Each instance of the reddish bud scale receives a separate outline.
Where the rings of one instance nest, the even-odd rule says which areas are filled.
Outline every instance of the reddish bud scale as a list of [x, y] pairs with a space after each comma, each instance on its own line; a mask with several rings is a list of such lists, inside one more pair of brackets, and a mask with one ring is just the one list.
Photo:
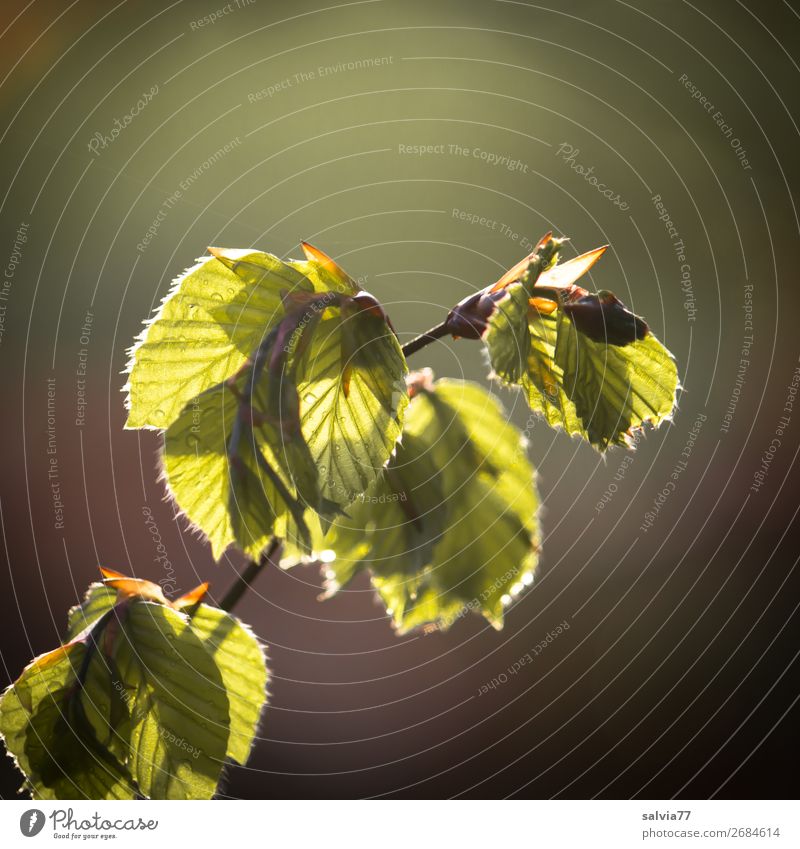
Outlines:
[[483, 290], [464, 299], [453, 308], [448, 315], [445, 323], [448, 331], [453, 337], [475, 340], [481, 339], [487, 330], [489, 319], [494, 312], [497, 302], [505, 296], [504, 289], [493, 292]]

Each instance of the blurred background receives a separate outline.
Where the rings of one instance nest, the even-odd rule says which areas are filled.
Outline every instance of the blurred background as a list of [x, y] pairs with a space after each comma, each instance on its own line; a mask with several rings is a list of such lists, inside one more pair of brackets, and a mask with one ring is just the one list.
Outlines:
[[[605, 457], [529, 418], [522, 397], [494, 388], [528, 438], [543, 497], [543, 550], [535, 584], [513, 604], [499, 633], [477, 616], [464, 617], [446, 634], [395, 636], [365, 577], [326, 602], [316, 568], [266, 572], [237, 610], [270, 648], [270, 701], [250, 763], [229, 771], [222, 792], [231, 797], [769, 797], [795, 796], [798, 708], [798, 454], [800, 432], [798, 306], [798, 6], [797, 2], [561, 2], [366, 0], [338, 4], [257, 0], [158, 2], [3, 3], [0, 162], [0, 415], [3, 447], [0, 684], [14, 680], [31, 657], [59, 643], [67, 613], [103, 565], [185, 590], [208, 578], [221, 596], [243, 563], [234, 553], [215, 564], [207, 547], [176, 520], [156, 476], [158, 434], [122, 431], [125, 351], [175, 277], [210, 245], [257, 248], [296, 258], [301, 238], [327, 251], [383, 303], [404, 340], [430, 327], [462, 296], [495, 280], [547, 230], [571, 237], [566, 257], [610, 243], [589, 285], [613, 290], [647, 321], [676, 356], [683, 385], [675, 421], [641, 439], [634, 455], [615, 449]], [[487, 382], [481, 346], [449, 340], [415, 355], [412, 365]], [[570, 627], [501, 687], [477, 693], [566, 620]], [[21, 782], [9, 759], [0, 760], [0, 796], [12, 797]], [[158, 561], [146, 510], [157, 526], [169, 559]]]

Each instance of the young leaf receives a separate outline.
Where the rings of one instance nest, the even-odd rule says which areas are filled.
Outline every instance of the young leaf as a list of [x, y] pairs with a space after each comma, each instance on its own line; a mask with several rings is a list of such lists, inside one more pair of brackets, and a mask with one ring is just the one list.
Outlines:
[[334, 291], [350, 295], [359, 292], [356, 283], [321, 251], [304, 244], [307, 261], [285, 261], [262, 251], [211, 248], [212, 257], [201, 259], [177, 278], [155, 314], [130, 350], [128, 390], [128, 428], [167, 428], [179, 416], [191, 399], [231, 377], [244, 365], [269, 331], [283, 316], [293, 297], [316, 292]]
[[230, 544], [235, 542], [248, 556], [257, 557], [275, 530], [276, 520], [290, 508], [277, 491], [274, 482], [261, 472], [256, 453], [260, 448], [252, 431], [239, 441], [233, 466], [228, 452], [233, 428], [239, 413], [239, 399], [230, 386], [223, 384], [207, 392], [190, 404], [166, 432], [163, 455], [163, 476], [170, 494], [189, 521], [208, 538], [215, 559], [219, 559]]
[[174, 799], [209, 799], [215, 792], [226, 753], [230, 729], [229, 703], [220, 672], [203, 642], [190, 628], [185, 617], [168, 607], [144, 601], [131, 603], [121, 627], [121, 637], [115, 654], [122, 681], [131, 698], [130, 706], [131, 722], [130, 763], [131, 772], [143, 794], [151, 798]]
[[35, 659], [23, 672], [19, 679], [7, 689], [0, 700], [0, 732], [7, 748], [26, 778], [26, 783], [34, 798], [46, 800], [65, 799], [133, 799], [136, 794], [129, 772], [96, 738], [79, 702], [78, 675], [89, 650], [84, 641], [68, 644]]
[[0, 700], [0, 732], [36, 798], [132, 798], [139, 794], [157, 798], [208, 798], [215, 792], [225, 756], [245, 763], [266, 697], [267, 675], [263, 650], [251, 632], [230, 614], [201, 603], [208, 585], [203, 584], [173, 602], [166, 599], [157, 585], [104, 569], [105, 582], [91, 585], [82, 604], [69, 612], [70, 643], [36, 659]]
[[445, 380], [432, 383], [426, 375], [412, 376], [412, 398], [406, 414], [403, 439], [383, 475], [331, 527], [325, 543], [337, 556], [327, 567], [331, 593], [367, 568], [400, 633], [429, 623], [445, 629], [466, 610], [480, 610], [496, 628], [502, 627], [504, 605], [532, 580], [538, 547], [537, 501], [534, 472], [524, 453], [524, 439], [507, 420], [500, 404], [476, 384]]
[[267, 672], [263, 649], [250, 629], [243, 625], [237, 618], [222, 610], [202, 604], [190, 615], [189, 624], [193, 632], [205, 645], [220, 672], [229, 703], [230, 719], [230, 733], [226, 755], [241, 764], [246, 762], [253, 742], [266, 696]]
[[99, 583], [94, 583], [89, 586], [82, 603], [71, 608], [68, 612], [68, 621], [66, 642], [72, 641], [112, 608], [116, 602], [118, 592], [112, 588]]
[[322, 317], [299, 361], [297, 388], [301, 401], [301, 427], [320, 477], [320, 491], [323, 499], [338, 505], [347, 505], [360, 495], [377, 478], [393, 451], [401, 433], [403, 415], [408, 399], [404, 378], [407, 370], [402, 351], [395, 335], [374, 299], [357, 301], [353, 299]]
[[278, 535], [308, 549], [308, 532], [303, 515], [307, 508], [323, 511], [326, 506], [318, 486], [318, 470], [301, 430], [300, 404], [295, 383], [296, 358], [287, 358], [283, 344], [285, 337], [302, 324], [302, 314], [285, 318], [260, 348], [253, 363], [234, 380], [225, 382], [193, 400], [166, 432], [163, 459], [164, 478], [174, 500], [190, 521], [207, 537], [217, 560], [232, 542], [255, 560], [271, 536]]
[[[227, 756], [242, 764], [246, 761], [266, 698], [267, 668], [263, 649], [252, 631], [238, 619], [227, 612], [199, 602], [208, 586], [204, 584], [169, 605], [188, 614], [188, 626], [202, 642], [219, 670], [229, 702], [231, 727]], [[117, 592], [105, 584], [91, 584], [82, 604], [71, 609], [69, 613], [68, 640], [72, 638], [99, 619], [117, 601]], [[121, 681], [121, 673], [110, 671], [114, 681]], [[103, 664], [109, 664], [109, 658], [103, 658]]]
[[202, 259], [174, 281], [172, 288], [130, 352], [128, 391], [128, 428], [166, 428], [174, 421], [192, 398], [227, 379], [243, 365], [270, 326], [283, 315], [282, 293], [313, 289], [300, 271], [270, 255], [253, 252], [219, 252], [218, 256]]
[[213, 258], [192, 269], [179, 280], [132, 354], [129, 427], [154, 426], [165, 428], [164, 477], [179, 508], [210, 541], [216, 559], [233, 542], [251, 557], [257, 557], [269, 537], [279, 535], [298, 548], [308, 550], [309, 532], [305, 517], [310, 509], [328, 518], [363, 491], [384, 467], [401, 432], [402, 413], [407, 402], [404, 357], [387, 317], [376, 300], [360, 288], [329, 256], [303, 242], [307, 260], [285, 262], [262, 252], [212, 249]]
[[585, 435], [593, 445], [603, 450], [611, 444], [629, 443], [634, 431], [649, 423], [656, 427], [673, 413], [678, 385], [677, 371], [674, 360], [665, 347], [650, 333], [623, 346], [607, 344], [593, 340], [577, 329], [563, 310], [557, 314], [556, 344], [554, 362], [563, 377], [564, 391], [582, 426], [581, 435]]
[[652, 334], [644, 321], [627, 310], [611, 292], [600, 291], [596, 296], [573, 284], [603, 254], [603, 247], [563, 264], [552, 266], [540, 272], [532, 261], [525, 271], [520, 263], [492, 287], [493, 310], [486, 321], [483, 336], [495, 376], [505, 383], [522, 387], [531, 409], [542, 414], [549, 425], [562, 427], [567, 433], [580, 435], [601, 451], [614, 444], [629, 444], [633, 433], [648, 423], [655, 427], [670, 416], [675, 406], [678, 383], [677, 369], [671, 354]]

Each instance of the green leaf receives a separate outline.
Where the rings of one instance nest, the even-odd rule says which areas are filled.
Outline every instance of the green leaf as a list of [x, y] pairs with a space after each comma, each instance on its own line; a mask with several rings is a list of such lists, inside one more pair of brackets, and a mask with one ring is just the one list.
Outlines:
[[207, 648], [220, 672], [229, 703], [230, 713], [230, 735], [226, 752], [229, 757], [241, 764], [246, 762], [254, 739], [262, 709], [266, 700], [267, 671], [263, 649], [250, 629], [235, 617], [222, 610], [201, 603], [191, 616], [189, 622], [191, 629]]
[[210, 249], [214, 256], [180, 278], [133, 352], [129, 385], [130, 427], [158, 426], [166, 429], [163, 471], [171, 495], [191, 523], [209, 539], [216, 559], [233, 543], [251, 557], [257, 557], [271, 535], [280, 536], [300, 551], [309, 551], [308, 510], [332, 517], [371, 483], [389, 459], [401, 431], [402, 413], [407, 402], [404, 357], [381, 306], [322, 252], [304, 243], [307, 261], [284, 261], [262, 252]]
[[[506, 282], [489, 318], [484, 337], [494, 375], [506, 384], [521, 386], [531, 409], [542, 415], [549, 425], [562, 428], [570, 435], [580, 435], [602, 452], [614, 444], [631, 444], [635, 432], [646, 424], [656, 427], [673, 413], [679, 382], [673, 355], [652, 335], [645, 322], [631, 313], [608, 291], [593, 296], [570, 281], [598, 258], [602, 248], [550, 270], [535, 278]], [[551, 300], [539, 295], [546, 292]]]
[[137, 794], [128, 771], [96, 738], [79, 699], [78, 673], [89, 649], [84, 642], [69, 644], [37, 658], [27, 667], [17, 681], [7, 689], [0, 700], [0, 731], [8, 751], [15, 759], [34, 798], [47, 800], [64, 799], [132, 799]]
[[203, 584], [173, 602], [167, 601], [157, 585], [103, 569], [107, 585], [91, 584], [81, 605], [69, 610], [69, 633], [78, 638], [35, 660], [0, 699], [0, 732], [36, 798], [132, 798], [139, 794], [156, 798], [208, 798], [215, 792], [225, 757], [244, 763], [248, 756], [266, 698], [267, 674], [264, 651], [252, 632], [231, 614], [200, 602], [208, 586]]
[[130, 746], [130, 770], [142, 793], [151, 798], [172, 799], [209, 799], [216, 790], [227, 749], [230, 729], [229, 702], [220, 672], [211, 653], [190, 626], [187, 617], [165, 606], [138, 600], [130, 605], [122, 626], [116, 661], [126, 689], [130, 694], [131, 731]]
[[170, 494], [189, 521], [208, 538], [215, 559], [219, 559], [227, 547], [234, 543], [251, 558], [257, 558], [272, 535], [288, 537], [301, 544], [303, 529], [297, 526], [306, 505], [301, 499], [311, 497], [316, 508], [318, 499], [309, 491], [316, 486], [317, 471], [305, 442], [296, 436], [285, 436], [278, 425], [260, 416], [266, 408], [263, 390], [257, 389], [253, 397], [252, 420], [260, 420], [257, 426], [242, 427], [233, 461], [230, 452], [232, 435], [240, 409], [241, 391], [223, 383], [192, 401], [165, 434], [163, 457], [163, 476]]
[[73, 606], [68, 612], [68, 620], [67, 633], [65, 642], [72, 641], [104, 614], [114, 606], [117, 596], [117, 591], [100, 583], [93, 583], [89, 587], [81, 604]]
[[479, 610], [497, 628], [502, 627], [504, 606], [532, 580], [538, 547], [537, 501], [534, 472], [526, 457], [522, 436], [507, 420], [501, 404], [478, 385], [445, 379], [432, 384], [426, 379], [415, 378], [415, 393], [407, 411], [402, 441], [383, 475], [331, 527], [325, 544], [337, 554], [327, 572], [332, 593], [366, 568], [400, 633], [425, 624], [446, 628], [468, 610]]
[[[528, 378], [532, 348], [532, 334], [529, 328], [529, 288], [522, 283], [516, 283], [507, 287], [504, 297], [497, 302], [494, 313], [490, 317], [487, 331], [484, 338], [488, 348], [492, 367], [495, 374], [507, 383], [521, 383]], [[546, 375], [535, 372], [537, 383], [546, 382]]]
[[87, 723], [91, 726], [93, 738], [103, 750], [108, 752], [119, 762], [123, 764], [127, 762], [129, 752], [131, 728], [130, 724], [129, 697], [123, 683], [115, 660], [101, 651], [93, 651], [84, 675], [83, 685], [80, 691], [80, 706]]
[[563, 375], [563, 385], [590, 442], [602, 449], [611, 444], [628, 443], [636, 430], [648, 423], [656, 427], [672, 414], [675, 403], [678, 381], [676, 365], [670, 353], [652, 334], [623, 346], [607, 345], [596, 341], [579, 332], [563, 312], [559, 311], [557, 318], [557, 341], [554, 362]]
[[374, 299], [364, 293], [360, 299], [312, 302], [309, 309], [286, 317], [260, 350], [255, 362], [235, 378], [195, 398], [166, 432], [162, 471], [171, 495], [190, 522], [208, 538], [216, 559], [234, 542], [251, 558], [257, 558], [273, 534], [304, 552], [310, 551], [309, 509], [331, 518], [374, 482], [391, 455], [401, 431], [402, 414], [406, 406], [405, 361], [396, 338]]
[[227, 379], [241, 367], [269, 328], [283, 315], [281, 292], [313, 289], [300, 271], [268, 254], [228, 252], [217, 257], [202, 259], [174, 281], [172, 288], [130, 352], [128, 392], [128, 428], [166, 428], [176, 419], [192, 398]]
[[292, 304], [292, 297], [306, 293], [333, 291], [349, 295], [358, 292], [358, 286], [323, 253], [304, 243], [308, 261], [284, 261], [271, 254], [254, 250], [212, 249], [213, 257], [201, 259], [177, 278], [155, 314], [130, 350], [128, 392], [128, 428], [166, 428], [177, 419], [191, 399], [231, 377], [242, 367], [269, 331], [285, 314], [287, 303]]
[[337, 505], [347, 505], [367, 489], [376, 479], [393, 452], [402, 430], [402, 419], [408, 400], [404, 379], [407, 369], [400, 345], [385, 319], [368, 308], [355, 307], [329, 310], [322, 316], [306, 350], [300, 355], [297, 373], [297, 388], [300, 398], [301, 427], [320, 477], [320, 492], [323, 499]]

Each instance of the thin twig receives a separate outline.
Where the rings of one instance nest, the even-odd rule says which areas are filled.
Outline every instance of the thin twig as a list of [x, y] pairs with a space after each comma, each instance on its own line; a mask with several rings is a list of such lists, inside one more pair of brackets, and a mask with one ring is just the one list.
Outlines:
[[268, 546], [257, 561], [250, 561], [245, 569], [226, 593], [219, 605], [221, 609], [230, 612], [249, 588], [255, 578], [265, 566], [280, 558], [280, 551], [283, 545], [282, 540], [273, 537]]
[[435, 341], [442, 338], [450, 333], [446, 321], [434, 327], [402, 346], [402, 352], [406, 358]]

